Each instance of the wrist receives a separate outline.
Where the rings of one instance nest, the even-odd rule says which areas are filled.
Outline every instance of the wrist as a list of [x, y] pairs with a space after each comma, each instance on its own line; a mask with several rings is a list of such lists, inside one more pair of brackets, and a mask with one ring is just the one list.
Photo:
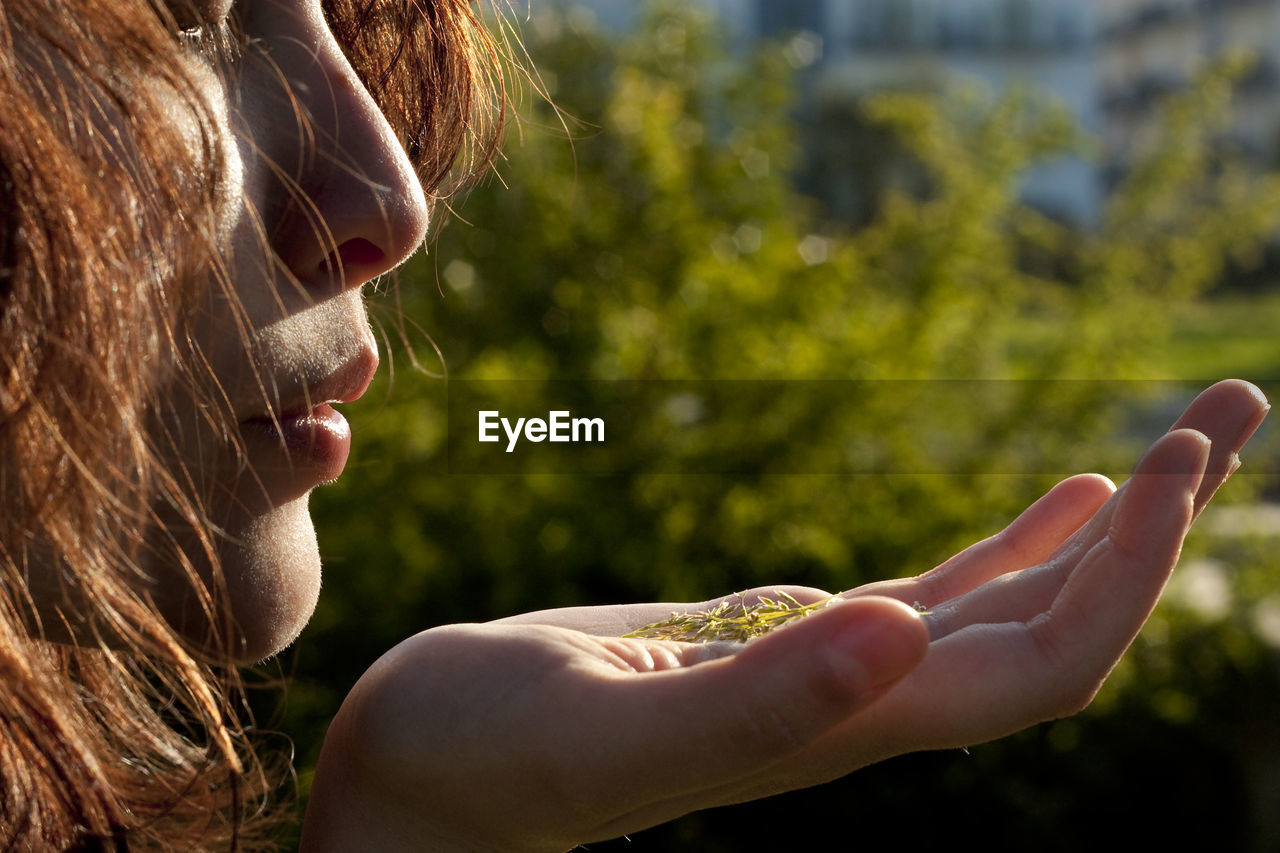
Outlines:
[[[486, 814], [477, 804], [489, 795], [481, 787], [451, 784], [447, 774], [429, 766], [430, 758], [418, 762], [410, 756], [423, 754], [410, 746], [415, 733], [399, 731], [404, 718], [377, 712], [386, 709], [378, 688], [393, 689], [395, 678], [385, 683], [385, 670], [375, 667], [347, 698], [327, 731], [308, 798], [299, 849], [305, 853], [345, 853], [352, 850], [377, 850], [381, 853], [423, 853], [564, 853], [576, 845], [547, 843], [545, 839], [521, 838], [519, 828], [510, 827], [502, 814]], [[427, 709], [415, 717], [415, 726], [430, 728], [434, 721]]]

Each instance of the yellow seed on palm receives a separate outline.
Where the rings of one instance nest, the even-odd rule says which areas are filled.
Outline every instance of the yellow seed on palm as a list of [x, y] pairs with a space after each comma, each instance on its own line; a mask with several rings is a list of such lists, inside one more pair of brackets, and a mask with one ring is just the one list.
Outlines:
[[785, 592], [779, 592], [777, 600], [762, 596], [754, 603], [750, 604], [740, 595], [723, 601], [710, 610], [674, 612], [667, 619], [645, 626], [622, 636], [630, 638], [641, 638], [703, 643], [720, 641], [743, 642], [763, 635], [781, 626], [827, 606], [835, 597], [831, 597], [809, 604], [803, 604]]

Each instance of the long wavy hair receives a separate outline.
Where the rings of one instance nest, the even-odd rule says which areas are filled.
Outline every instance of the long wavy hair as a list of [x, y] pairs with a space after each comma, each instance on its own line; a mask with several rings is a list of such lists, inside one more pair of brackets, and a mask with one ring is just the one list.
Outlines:
[[[176, 470], [159, 421], [175, 377], [209, 399], [203, 410], [222, 436], [234, 442], [236, 429], [190, 347], [192, 316], [206, 288], [219, 286], [216, 213], [220, 163], [214, 125], [186, 72], [171, 5], [152, 0], [8, 0], [0, 5], [0, 685], [0, 847], [7, 849], [261, 849], [273, 835], [287, 764], [257, 754], [239, 674], [226, 640], [231, 628], [217, 565], [216, 535], [191, 472]], [[409, 154], [428, 193], [439, 201], [489, 165], [499, 137], [504, 96], [498, 47], [467, 0], [324, 0], [329, 25]], [[195, 548], [168, 548], [209, 616], [212, 643], [190, 644], [166, 621], [140, 582], [175, 522], [197, 532]], [[173, 97], [182, 98], [201, 119], [202, 144], [165, 119]]]

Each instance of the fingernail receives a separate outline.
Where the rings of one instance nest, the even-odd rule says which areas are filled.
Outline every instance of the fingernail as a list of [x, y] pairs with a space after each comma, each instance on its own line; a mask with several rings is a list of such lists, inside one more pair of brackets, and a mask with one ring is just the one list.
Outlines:
[[1201, 434], [1201, 442], [1197, 462], [1190, 473], [1191, 481], [1188, 487], [1190, 494], [1194, 496], [1199, 490], [1207, 474], [1207, 467], [1212, 446], [1210, 440]]
[[[1199, 431], [1187, 428], [1182, 428], [1170, 432], [1156, 441], [1142, 456], [1132, 470], [1132, 474], [1142, 469], [1149, 474], [1165, 474], [1176, 475], [1196, 473], [1199, 480], [1207, 463], [1212, 445], [1210, 439]], [[1184, 468], [1188, 460], [1185, 455], [1170, 453], [1166, 442], [1174, 440], [1175, 436], [1194, 439], [1198, 452], [1190, 470]]]
[[1255, 416], [1242, 425], [1241, 429], [1234, 438], [1234, 444], [1242, 446], [1249, 440], [1268, 415], [1271, 408], [1270, 404], [1259, 390], [1257, 396], [1262, 399], [1263, 405]]
[[1226, 477], [1230, 477], [1242, 466], [1242, 462], [1238, 454], [1232, 454], [1231, 461], [1227, 471]]
[[1246, 382], [1247, 389], [1258, 402], [1261, 402], [1269, 411], [1270, 403], [1262, 389], [1255, 384]]

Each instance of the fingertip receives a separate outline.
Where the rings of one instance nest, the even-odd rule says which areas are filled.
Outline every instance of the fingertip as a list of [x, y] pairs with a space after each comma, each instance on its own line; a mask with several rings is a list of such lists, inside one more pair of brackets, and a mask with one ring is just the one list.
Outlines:
[[1204, 479], [1211, 448], [1211, 441], [1197, 430], [1179, 429], [1170, 432], [1154, 443], [1139, 463], [1126, 490], [1125, 498], [1120, 504], [1108, 535], [1113, 541], [1126, 547], [1129, 552], [1150, 558], [1170, 547], [1175, 555], [1188, 526], [1194, 517], [1194, 499]]
[[1203, 432], [1194, 428], [1185, 427], [1172, 430], [1167, 434], [1165, 438], [1194, 443], [1201, 446], [1206, 450], [1212, 445], [1211, 439]]
[[1039, 522], [1041, 512], [1061, 513], [1068, 509], [1087, 517], [1108, 500], [1116, 490], [1116, 484], [1105, 476], [1095, 473], [1084, 473], [1068, 477], [1058, 482], [1021, 515], [1012, 527], [1018, 527], [1020, 522]]
[[1085, 474], [1076, 475], [1068, 480], [1077, 480], [1086, 481], [1097, 485], [1095, 487], [1101, 487], [1112, 493], [1117, 489], [1115, 482], [1107, 476], [1097, 473], [1087, 473]]
[[1153, 443], [1136, 466], [1134, 474], [1148, 474], [1181, 475], [1195, 478], [1197, 483], [1204, 473], [1213, 443], [1203, 432], [1189, 428], [1181, 428], [1172, 430]]
[[1262, 406], [1264, 410], [1270, 410], [1270, 403], [1265, 393], [1256, 385], [1250, 382], [1243, 380], [1229, 380], [1238, 383], [1243, 387], [1245, 391], [1253, 396], [1256, 402]]
[[1245, 394], [1253, 398], [1254, 402], [1266, 409], [1270, 408], [1269, 402], [1264, 392], [1255, 384], [1246, 380], [1235, 378], [1229, 378], [1216, 383], [1207, 390], [1217, 393], [1229, 392]]
[[1214, 438], [1223, 453], [1229, 447], [1237, 450], [1246, 443], [1268, 414], [1270, 405], [1265, 395], [1258, 386], [1240, 379], [1229, 379], [1218, 382], [1201, 392], [1178, 419], [1173, 428], [1193, 427]]
[[1082, 503], [1100, 506], [1117, 490], [1116, 484], [1109, 478], [1099, 473], [1084, 473], [1069, 477], [1061, 481], [1050, 490], [1050, 494], [1058, 494], [1065, 493], [1074, 500]]
[[1185, 442], [1188, 446], [1187, 455], [1188, 465], [1185, 472], [1188, 476], [1194, 477], [1195, 481], [1192, 488], [1197, 488], [1206, 471], [1213, 447], [1213, 441], [1205, 434], [1195, 429], [1177, 429], [1170, 434], [1169, 439]]
[[826, 639], [826, 652], [834, 667], [845, 675], [854, 690], [861, 692], [881, 689], [899, 680], [917, 666], [926, 654], [929, 642], [929, 631], [919, 613], [913, 608], [895, 599], [867, 596], [839, 605], [844, 623]]
[[1257, 386], [1242, 380], [1230, 380], [1242, 386], [1242, 391], [1252, 398], [1254, 408], [1252, 414], [1246, 421], [1240, 433], [1236, 438], [1237, 448], [1242, 447], [1253, 435], [1269, 414], [1271, 405], [1264, 392]]

